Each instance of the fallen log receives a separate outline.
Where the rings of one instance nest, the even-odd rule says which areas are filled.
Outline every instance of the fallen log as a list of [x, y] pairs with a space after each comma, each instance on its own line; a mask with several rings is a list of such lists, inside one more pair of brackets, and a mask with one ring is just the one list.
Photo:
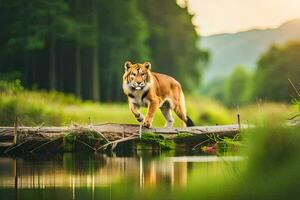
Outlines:
[[[32, 127], [17, 127], [16, 131], [21, 135], [32, 136], [38, 136], [46, 138], [54, 138], [59, 136], [64, 135], [69, 132], [83, 132], [88, 130], [92, 130], [96, 131], [100, 133], [110, 141], [116, 139], [113, 137], [118, 137], [122, 138], [136, 133], [139, 131], [139, 125], [127, 124], [123, 124], [108, 123], [104, 124], [92, 125], [82, 126], [58, 127], [38, 127], [40, 128]], [[188, 133], [196, 135], [208, 134], [229, 135], [234, 135], [239, 132], [239, 124], [234, 124], [232, 125], [203, 126], [186, 127], [174, 128], [147, 128], [143, 127], [141, 132], [148, 132], [166, 135], [175, 135], [181, 133]], [[9, 138], [14, 136], [15, 127], [0, 127], [0, 138]], [[244, 124], [241, 128], [248, 128]]]
[[10, 152], [13, 150], [19, 150], [18, 146], [25, 146], [22, 144], [27, 144], [26, 141], [37, 141], [38, 145], [33, 145], [33, 149], [25, 149], [31, 152], [37, 152], [42, 150], [53, 143], [69, 133], [76, 134], [83, 134], [92, 132], [102, 138], [105, 143], [98, 146], [91, 146], [79, 140], [79, 142], [91, 149], [98, 150], [105, 148], [106, 149], [110, 144], [114, 148], [120, 143], [126, 141], [139, 139], [140, 133], [151, 133], [163, 135], [164, 138], [172, 140], [177, 138], [180, 133], [193, 135], [191, 136], [204, 136], [213, 134], [223, 136], [233, 137], [240, 132], [240, 128], [248, 128], [244, 125], [241, 126], [237, 124], [229, 125], [205, 126], [200, 126], [176, 128], [147, 128], [143, 127], [140, 131], [140, 125], [126, 124], [104, 123], [106, 124], [88, 125], [83, 126], [81, 125], [74, 125], [67, 127], [27, 127], [23, 126], [13, 127], [0, 127], [0, 141], [11, 139], [11, 140], [15, 139], [16, 134], [18, 143], [8, 149], [6, 152]]

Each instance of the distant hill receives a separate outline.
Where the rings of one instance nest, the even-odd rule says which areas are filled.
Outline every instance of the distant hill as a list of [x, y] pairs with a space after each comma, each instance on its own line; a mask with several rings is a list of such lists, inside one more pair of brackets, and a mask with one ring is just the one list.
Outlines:
[[246, 66], [247, 68], [252, 69], [254, 68], [258, 59], [260, 55], [268, 49], [273, 43], [280, 44], [285, 43], [291, 40], [296, 40], [300, 39], [300, 18], [295, 20], [289, 21], [283, 24], [279, 27], [274, 29], [265, 29], [261, 30], [257, 29], [241, 32], [230, 34], [220, 34], [204, 37], [202, 37], [201, 42], [201, 47], [210, 50], [211, 56], [209, 66], [204, 76], [204, 81], [207, 82], [215, 77], [226, 76], [231, 73], [235, 66], [241, 64]]

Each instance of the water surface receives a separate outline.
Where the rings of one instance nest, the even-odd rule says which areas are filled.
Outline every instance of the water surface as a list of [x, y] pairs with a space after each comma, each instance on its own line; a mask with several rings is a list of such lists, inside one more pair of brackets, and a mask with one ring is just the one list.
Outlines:
[[45, 156], [21, 158], [0, 157], [0, 199], [43, 199], [47, 200], [62, 199], [131, 199], [182, 199], [181, 195], [198, 192], [202, 194], [207, 192], [214, 193], [210, 191], [204, 190], [203, 185], [208, 184], [214, 179], [225, 181], [229, 180], [232, 176], [234, 172], [235, 161], [240, 159], [236, 157], [228, 157], [222, 158], [214, 156], [206, 156], [192, 155], [188, 156], [141, 153], [143, 154], [127, 156], [83, 154], [65, 154], [49, 157]]

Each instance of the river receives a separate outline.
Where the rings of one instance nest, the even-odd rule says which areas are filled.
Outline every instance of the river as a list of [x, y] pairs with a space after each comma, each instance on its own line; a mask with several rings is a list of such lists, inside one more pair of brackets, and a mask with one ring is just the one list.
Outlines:
[[210, 192], [211, 196], [215, 192], [204, 190], [205, 185], [209, 185], [214, 180], [229, 181], [233, 173], [235, 173], [235, 163], [241, 159], [238, 157], [222, 157], [202, 155], [193, 155], [185, 156], [170, 152], [166, 153], [140, 152], [139, 154], [122, 156], [118, 155], [94, 154], [74, 154], [68, 153], [52, 156], [41, 155], [37, 156], [29, 156], [21, 158], [5, 157], [0, 157], [0, 200], [13, 199], [22, 199], [26, 200], [39, 199], [49, 200], [60, 199], [86, 199], [113, 199], [117, 200], [148, 199], [182, 199], [183, 194], [188, 195], [190, 192], [194, 194], [198, 192]]

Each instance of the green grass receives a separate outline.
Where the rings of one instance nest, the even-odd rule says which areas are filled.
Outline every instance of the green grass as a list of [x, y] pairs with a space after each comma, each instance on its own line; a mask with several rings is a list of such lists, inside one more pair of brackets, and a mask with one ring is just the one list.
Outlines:
[[[91, 122], [95, 124], [107, 122], [118, 123], [138, 123], [130, 111], [126, 102], [122, 103], [96, 103], [88, 101], [82, 101], [76, 98], [72, 95], [65, 94], [57, 92], [35, 91], [26, 90], [19, 84], [21, 82], [9, 83], [0, 80], [0, 121], [2, 126], [13, 125], [16, 116], [23, 125], [38, 125], [42, 123], [46, 125], [68, 125], [72, 122], [83, 124]], [[187, 96], [186, 101], [188, 115], [192, 118], [196, 125], [204, 125], [227, 124], [236, 123], [236, 117], [237, 109], [230, 110], [218, 102], [202, 97]], [[241, 116], [242, 122], [247, 123], [250, 121], [259, 121], [267, 116], [273, 117], [277, 115], [282, 116], [282, 113], [288, 113], [295, 108], [285, 104], [265, 103], [263, 104], [256, 104], [245, 107], [239, 109]], [[162, 127], [165, 121], [160, 111], [156, 111], [153, 124], [154, 127]], [[183, 122], [173, 113], [175, 120], [174, 127], [180, 127], [184, 126]], [[146, 108], [140, 109], [145, 116]]]
[[[57, 92], [35, 91], [26, 90], [21, 86], [19, 82], [11, 83], [0, 81], [0, 90], [1, 94], [0, 99], [0, 117], [1, 125], [12, 125], [16, 116], [18, 117], [20, 122], [25, 125], [38, 125], [44, 122], [47, 125], [66, 125], [72, 122], [85, 124], [91, 122], [95, 124], [107, 122], [120, 123], [138, 123], [130, 111], [126, 102], [122, 103], [96, 103], [88, 101], [82, 101], [76, 98], [72, 95], [65, 94]], [[196, 124], [223, 124], [232, 122], [229, 112], [220, 104], [204, 98], [191, 98], [187, 98], [187, 109], [189, 114]], [[160, 111], [156, 111], [154, 119], [153, 126], [160, 127], [164, 125], [165, 121]], [[174, 126], [179, 127], [184, 125], [182, 121], [173, 113], [175, 120]], [[147, 109], [146, 108], [142, 108], [141, 111], [145, 116]]]
[[166, 139], [163, 135], [156, 134], [152, 133], [145, 132], [143, 133], [142, 134], [141, 141], [143, 142], [147, 142], [157, 144], [161, 149], [168, 150], [175, 149], [175, 145], [174, 141]]
[[246, 124], [249, 123], [254, 123], [259, 124], [263, 122], [264, 123], [266, 119], [279, 120], [284, 120], [288, 119], [289, 115], [296, 110], [295, 106], [287, 104], [282, 103], [264, 102], [260, 102], [258, 103], [254, 103], [250, 105], [244, 106], [238, 109], [233, 109], [231, 112], [232, 116], [236, 115], [236, 113], [240, 112], [241, 122]]

